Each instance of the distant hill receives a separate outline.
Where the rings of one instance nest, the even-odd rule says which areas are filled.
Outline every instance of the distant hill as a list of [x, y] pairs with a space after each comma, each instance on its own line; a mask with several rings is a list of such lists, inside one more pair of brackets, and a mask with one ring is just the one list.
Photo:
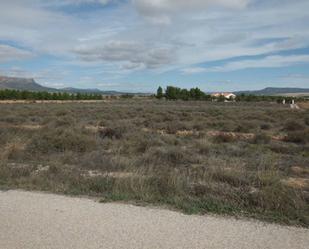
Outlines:
[[[129, 94], [124, 92], [110, 91], [102, 91], [98, 89], [90, 89], [68, 88], [61, 88], [61, 89], [45, 87], [37, 83], [36, 83], [34, 79], [22, 78], [0, 76], [0, 89], [22, 90], [31, 91], [37, 91], [58, 92], [79, 93], [90, 93], [94, 94], [111, 95], [118, 95]], [[136, 93], [137, 95], [143, 95], [143, 93]], [[135, 93], [131, 93], [131, 94], [135, 94]]]
[[10, 77], [0, 76], [0, 89], [22, 90], [33, 91], [56, 91], [56, 89], [45, 87], [40, 85], [33, 80], [35, 79], [20, 78]]
[[61, 88], [57, 90], [67, 92], [74, 93], [101, 93], [102, 91], [98, 89], [82, 89], [76, 88], [69, 87], [65, 88]]
[[267, 96], [274, 95], [293, 96], [309, 96], [309, 88], [281, 88], [269, 87], [261, 90], [249, 91], [241, 91], [233, 92], [237, 95], [243, 94], [262, 95], [269, 95]]
[[103, 91], [99, 89], [93, 88], [95, 89], [84, 89], [68, 87], [69, 88], [61, 88], [57, 90], [64, 92], [77, 93], [91, 93], [95, 94], [112, 95], [120, 95], [127, 94], [126, 92], [110, 91]]

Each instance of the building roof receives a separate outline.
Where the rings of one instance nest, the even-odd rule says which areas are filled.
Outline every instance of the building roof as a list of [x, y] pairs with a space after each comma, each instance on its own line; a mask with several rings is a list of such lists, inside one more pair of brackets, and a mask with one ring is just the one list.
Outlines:
[[227, 98], [230, 98], [231, 96], [235, 97], [236, 95], [232, 93], [214, 93], [210, 96], [218, 97], [223, 96]]

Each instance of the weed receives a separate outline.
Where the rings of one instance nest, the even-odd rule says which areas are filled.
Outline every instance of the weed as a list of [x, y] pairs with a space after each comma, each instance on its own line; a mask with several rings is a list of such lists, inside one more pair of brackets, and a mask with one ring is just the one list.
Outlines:
[[[139, 100], [131, 99], [121, 99], [106, 104], [98, 103], [85, 103], [13, 105], [2, 105], [0, 111], [0, 188], [21, 188], [69, 194], [98, 196], [104, 201], [131, 201], [144, 204], [166, 205], [189, 213], [205, 213], [209, 212], [242, 215], [289, 224], [309, 226], [308, 215], [309, 199], [306, 188], [300, 185], [296, 188], [286, 183], [288, 179], [298, 177], [305, 181], [308, 177], [307, 171], [298, 171], [309, 164], [308, 145], [309, 147], [308, 111], [294, 112], [289, 109], [270, 103], [225, 103]], [[28, 126], [37, 126], [37, 129], [24, 129]], [[282, 125], [281, 120], [289, 120]]]

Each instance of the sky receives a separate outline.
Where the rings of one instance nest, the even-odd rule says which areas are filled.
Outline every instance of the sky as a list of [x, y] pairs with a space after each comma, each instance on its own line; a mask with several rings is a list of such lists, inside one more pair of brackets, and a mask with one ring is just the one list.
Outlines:
[[152, 0], [0, 0], [0, 75], [33, 78], [42, 85], [59, 88], [67, 87], [94, 88], [132, 92], [155, 92], [159, 85], [165, 87], [169, 85], [187, 88], [198, 87], [205, 91], [229, 91], [261, 89], [265, 87], [309, 87], [309, 0]]

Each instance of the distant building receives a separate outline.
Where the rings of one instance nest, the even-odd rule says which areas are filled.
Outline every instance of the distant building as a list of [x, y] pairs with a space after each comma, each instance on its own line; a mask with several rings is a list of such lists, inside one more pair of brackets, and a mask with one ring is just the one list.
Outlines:
[[222, 97], [220, 96], [224, 96], [226, 100], [235, 100], [236, 96], [235, 94], [231, 93], [214, 93], [210, 96], [217, 98]]

